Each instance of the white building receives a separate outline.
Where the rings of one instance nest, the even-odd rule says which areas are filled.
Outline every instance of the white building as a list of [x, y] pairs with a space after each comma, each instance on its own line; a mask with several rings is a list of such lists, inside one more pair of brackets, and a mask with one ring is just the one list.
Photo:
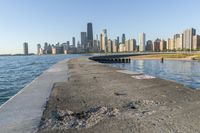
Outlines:
[[139, 50], [140, 52], [144, 52], [145, 50], [145, 42], [146, 44], [145, 40], [146, 42], [146, 37], [145, 33], [143, 33], [139, 35]]
[[108, 48], [107, 43], [108, 42], [107, 39], [108, 41], [107, 35], [107, 31], [108, 30], [104, 29], [101, 34], [100, 37], [100, 47], [101, 49], [100, 50], [104, 52], [108, 52]]
[[192, 47], [193, 41], [193, 36], [197, 35], [196, 34], [196, 30], [192, 28], [188, 29], [186, 29], [183, 34], [183, 48], [186, 49], [190, 49], [191, 50], [193, 46]]

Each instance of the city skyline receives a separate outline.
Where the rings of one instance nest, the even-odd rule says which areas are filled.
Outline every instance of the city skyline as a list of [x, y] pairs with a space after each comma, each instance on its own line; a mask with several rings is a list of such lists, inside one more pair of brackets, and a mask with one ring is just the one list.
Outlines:
[[[55, 45], [58, 42], [62, 42], [71, 41], [73, 36], [76, 38], [76, 42], [81, 41], [80, 36], [80, 32], [85, 31], [85, 24], [89, 22], [93, 22], [93, 35], [95, 40], [96, 34], [102, 33], [102, 29], [107, 29], [108, 35], [112, 39], [125, 33], [126, 38], [135, 38], [138, 43], [139, 34], [143, 32], [146, 34], [146, 40], [154, 40], [157, 38], [163, 38], [167, 41], [167, 38], [172, 38], [173, 35], [177, 33], [182, 33], [184, 29], [194, 27], [198, 32], [200, 29], [200, 20], [198, 17], [199, 13], [198, 8], [200, 1], [196, 0], [188, 1], [172, 0], [164, 1], [154, 0], [150, 2], [146, 0], [136, 1], [129, 0], [121, 1], [107, 0], [98, 1], [86, 0], [84, 3], [80, 0], [75, 1], [77, 2], [69, 1], [62, 1], [56, 2], [52, 0], [46, 1], [30, 1], [18, 0], [14, 1], [1, 1], [0, 8], [0, 20], [1, 18], [0, 27], [0, 54], [8, 54], [23, 53], [22, 43], [29, 42], [29, 53], [37, 53], [37, 48], [36, 44], [41, 43], [48, 42]], [[98, 8], [100, 4], [104, 9]], [[115, 10], [110, 7], [115, 7]]]
[[87, 22], [87, 32], [84, 31], [80, 32], [80, 37], [81, 41], [75, 42], [76, 38], [72, 37], [71, 45], [69, 41], [61, 43], [51, 44], [47, 42], [44, 43], [44, 48], [39, 44], [37, 44], [37, 53], [38, 55], [49, 54], [72, 54], [77, 53], [75, 54], [86, 53], [109, 53], [130, 52], [146, 52], [144, 51], [151, 52], [169, 52], [174, 51], [172, 52], [179, 51], [195, 51], [200, 50], [200, 35], [196, 34], [196, 29], [192, 28], [185, 29], [182, 33], [177, 33], [173, 35], [173, 38], [167, 38], [166, 40], [162, 38], [158, 38], [154, 40], [147, 40], [146, 42], [146, 34], [144, 33], [139, 34], [139, 38], [138, 43], [135, 38], [129, 38], [127, 39], [125, 34], [123, 32], [120, 43], [120, 37], [114, 38], [110, 38], [107, 34], [107, 29], [103, 29], [101, 33], [100, 34], [100, 39], [98, 39], [98, 35], [96, 35], [96, 39], [93, 39], [93, 27], [91, 22]]

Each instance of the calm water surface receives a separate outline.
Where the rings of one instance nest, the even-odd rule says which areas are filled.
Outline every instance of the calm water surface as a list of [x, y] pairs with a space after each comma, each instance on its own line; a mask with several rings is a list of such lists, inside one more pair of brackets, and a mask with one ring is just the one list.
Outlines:
[[158, 77], [169, 80], [172, 80], [185, 85], [193, 88], [200, 89], [200, 62], [196, 61], [177, 61], [171, 60], [169, 61], [165, 60], [164, 63], [161, 63], [160, 60], [131, 60], [131, 63], [129, 64], [118, 63], [116, 64], [111, 64], [111, 66], [128, 69], [129, 70], [133, 71], [140, 72], [153, 76]]
[[38, 76], [45, 70], [49, 68], [51, 66], [59, 61], [66, 59], [81, 56], [79, 55], [60, 55], [52, 56], [54, 55], [51, 55], [47, 56], [1, 56], [0, 59], [0, 105], [2, 104], [15, 94], [29, 83]]

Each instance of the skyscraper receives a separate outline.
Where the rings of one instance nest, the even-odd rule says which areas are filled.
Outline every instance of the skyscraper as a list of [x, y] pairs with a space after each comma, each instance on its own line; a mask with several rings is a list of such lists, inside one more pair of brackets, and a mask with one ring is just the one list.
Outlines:
[[98, 33], [96, 36], [97, 44], [98, 52], [100, 49], [100, 42], [98, 37]]
[[183, 40], [183, 35], [181, 34], [175, 34], [174, 37], [174, 49], [178, 50], [182, 50], [183, 46], [183, 42], [182, 44]]
[[68, 41], [66, 42], [67, 48], [68, 51], [70, 48], [70, 41]]
[[89, 47], [88, 45], [88, 47], [91, 48], [93, 47], [93, 32], [92, 23], [88, 23], [87, 26], [87, 39]]
[[193, 36], [197, 35], [196, 34], [196, 30], [193, 28], [189, 28], [191, 29], [186, 29], [183, 34], [183, 47], [184, 49], [188, 49], [191, 50], [193, 46], [192, 47], [193, 41]]
[[103, 52], [103, 35], [104, 34], [100, 33], [100, 52]]
[[129, 48], [130, 44], [129, 46], [129, 40], [126, 40], [125, 43], [125, 51], [123, 52], [129, 52]]
[[115, 38], [112, 42], [113, 46], [112, 44], [113, 48], [113, 52], [115, 53], [118, 52], [118, 44], [116, 39]]
[[174, 43], [174, 39], [170, 39], [170, 37], [167, 41], [167, 49], [170, 50], [170, 51], [175, 49]]
[[108, 52], [111, 53], [113, 52], [113, 45], [112, 40], [108, 39], [108, 43], [107, 41], [108, 47]]
[[75, 37], [72, 37], [72, 45], [75, 47], [76, 42]]
[[191, 49], [196, 50], [200, 50], [200, 35], [196, 35], [194, 36], [193, 37], [193, 48]]
[[154, 42], [154, 51], [156, 52], [160, 52], [160, 45], [161, 39], [157, 38]]
[[87, 33], [85, 32], [81, 32], [81, 47], [85, 49], [87, 48]]
[[144, 52], [145, 50], [145, 43], [146, 37], [145, 33], [143, 33], [139, 35], [139, 50], [140, 52]]
[[119, 45], [120, 44], [119, 35], [117, 38], [117, 45]]
[[98, 35], [96, 35], [96, 39], [93, 40], [93, 52], [99, 52], [100, 50], [100, 46], [99, 42]]
[[24, 55], [28, 55], [28, 44], [29, 43], [25, 42], [23, 44]]
[[46, 41], [44, 44], [44, 50], [47, 50], [48, 48], [48, 43]]
[[122, 34], [122, 44], [125, 44], [126, 39], [125, 34]]
[[80, 48], [81, 46], [80, 42], [78, 40], [77, 44], [77, 48]]
[[100, 37], [100, 39], [101, 43], [100, 41], [101, 45], [100, 43], [101, 47], [101, 51], [106, 52], [108, 52], [107, 47], [107, 39], [108, 41], [107, 36], [107, 31], [108, 30], [104, 29], [101, 34]]
[[134, 39], [130, 39], [129, 42], [129, 52], [132, 52], [136, 50], [136, 40]]
[[153, 51], [153, 42], [150, 40], [148, 40], [146, 44], [146, 51]]
[[41, 44], [37, 44], [37, 54], [40, 55]]
[[167, 49], [167, 41], [166, 41], [162, 39], [160, 42], [160, 51], [166, 51]]

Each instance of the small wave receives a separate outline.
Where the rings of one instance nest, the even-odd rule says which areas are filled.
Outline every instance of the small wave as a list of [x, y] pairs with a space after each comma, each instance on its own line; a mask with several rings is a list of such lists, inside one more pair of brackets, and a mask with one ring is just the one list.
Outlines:
[[29, 83], [52, 65], [58, 62], [59, 61], [69, 58], [77, 57], [79, 55], [58, 55], [56, 56], [19, 56], [1, 57], [0, 60], [0, 86], [0, 105], [2, 104], [15, 94], [20, 90], [26, 85]]

